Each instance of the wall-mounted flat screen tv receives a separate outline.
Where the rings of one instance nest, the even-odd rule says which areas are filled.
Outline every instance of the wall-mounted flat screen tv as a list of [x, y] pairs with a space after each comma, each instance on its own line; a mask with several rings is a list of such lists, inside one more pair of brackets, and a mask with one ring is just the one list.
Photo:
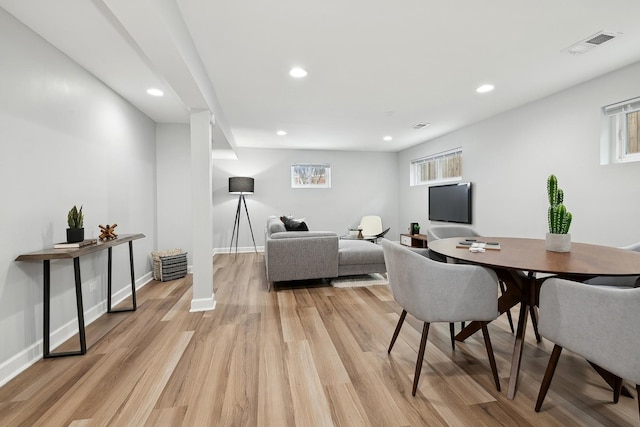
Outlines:
[[470, 182], [462, 183], [433, 186], [429, 187], [428, 197], [429, 215], [429, 220], [470, 224], [472, 223], [472, 186]]

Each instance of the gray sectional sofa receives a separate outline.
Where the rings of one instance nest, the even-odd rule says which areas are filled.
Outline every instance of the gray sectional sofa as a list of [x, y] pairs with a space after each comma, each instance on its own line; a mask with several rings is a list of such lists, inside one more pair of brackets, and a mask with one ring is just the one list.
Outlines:
[[325, 231], [287, 231], [280, 218], [271, 215], [267, 220], [265, 232], [265, 261], [267, 278], [270, 288], [274, 282], [313, 279], [372, 273], [382, 273], [386, 272], [383, 252], [381, 246], [367, 241], [359, 240], [341, 240], [335, 232]]

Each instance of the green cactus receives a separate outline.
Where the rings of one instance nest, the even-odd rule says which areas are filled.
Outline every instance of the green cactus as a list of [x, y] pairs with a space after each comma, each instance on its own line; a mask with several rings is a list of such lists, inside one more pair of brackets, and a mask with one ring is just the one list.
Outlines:
[[565, 209], [567, 208], [563, 205], [564, 193], [562, 189], [558, 188], [557, 179], [553, 174], [548, 177], [547, 184], [548, 197], [550, 205], [548, 209], [548, 224], [550, 233], [559, 234], [568, 234], [572, 219], [572, 214]]
[[75, 229], [83, 228], [83, 223], [84, 217], [82, 211], [82, 207], [78, 210], [75, 204], [68, 214], [68, 224], [69, 228], [77, 228]]
[[558, 197], [557, 180], [556, 176], [552, 174], [548, 177], [547, 184], [547, 189], [549, 202], [550, 206], [554, 206], [558, 204], [557, 197]]

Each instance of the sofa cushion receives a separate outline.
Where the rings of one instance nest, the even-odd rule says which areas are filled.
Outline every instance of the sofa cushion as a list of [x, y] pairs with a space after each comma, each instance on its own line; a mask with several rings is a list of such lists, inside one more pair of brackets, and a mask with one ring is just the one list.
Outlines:
[[295, 219], [291, 216], [287, 216], [283, 215], [280, 219], [284, 225], [287, 231], [309, 231], [307, 224], [304, 221], [304, 219]]
[[278, 219], [274, 217], [269, 219], [268, 224], [268, 233], [271, 234], [281, 232], [286, 232], [286, 229], [283, 223]]
[[384, 254], [381, 246], [367, 241], [357, 240], [341, 239], [339, 242], [339, 265], [353, 265], [376, 264], [384, 264]]

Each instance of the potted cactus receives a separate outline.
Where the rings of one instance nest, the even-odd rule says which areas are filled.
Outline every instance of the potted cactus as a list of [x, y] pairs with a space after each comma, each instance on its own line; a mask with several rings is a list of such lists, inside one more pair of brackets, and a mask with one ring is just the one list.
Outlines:
[[67, 242], [69, 243], [82, 242], [84, 239], [84, 233], [83, 222], [84, 218], [82, 210], [82, 204], [79, 211], [75, 205], [74, 205], [72, 209], [69, 211], [67, 219], [69, 228], [67, 230]]
[[550, 251], [559, 252], [570, 252], [571, 238], [569, 231], [572, 219], [572, 214], [568, 212], [563, 203], [564, 197], [564, 191], [558, 187], [557, 177], [552, 174], [547, 178], [547, 190], [549, 203], [548, 214], [548, 221], [549, 231], [546, 236], [546, 249]]

